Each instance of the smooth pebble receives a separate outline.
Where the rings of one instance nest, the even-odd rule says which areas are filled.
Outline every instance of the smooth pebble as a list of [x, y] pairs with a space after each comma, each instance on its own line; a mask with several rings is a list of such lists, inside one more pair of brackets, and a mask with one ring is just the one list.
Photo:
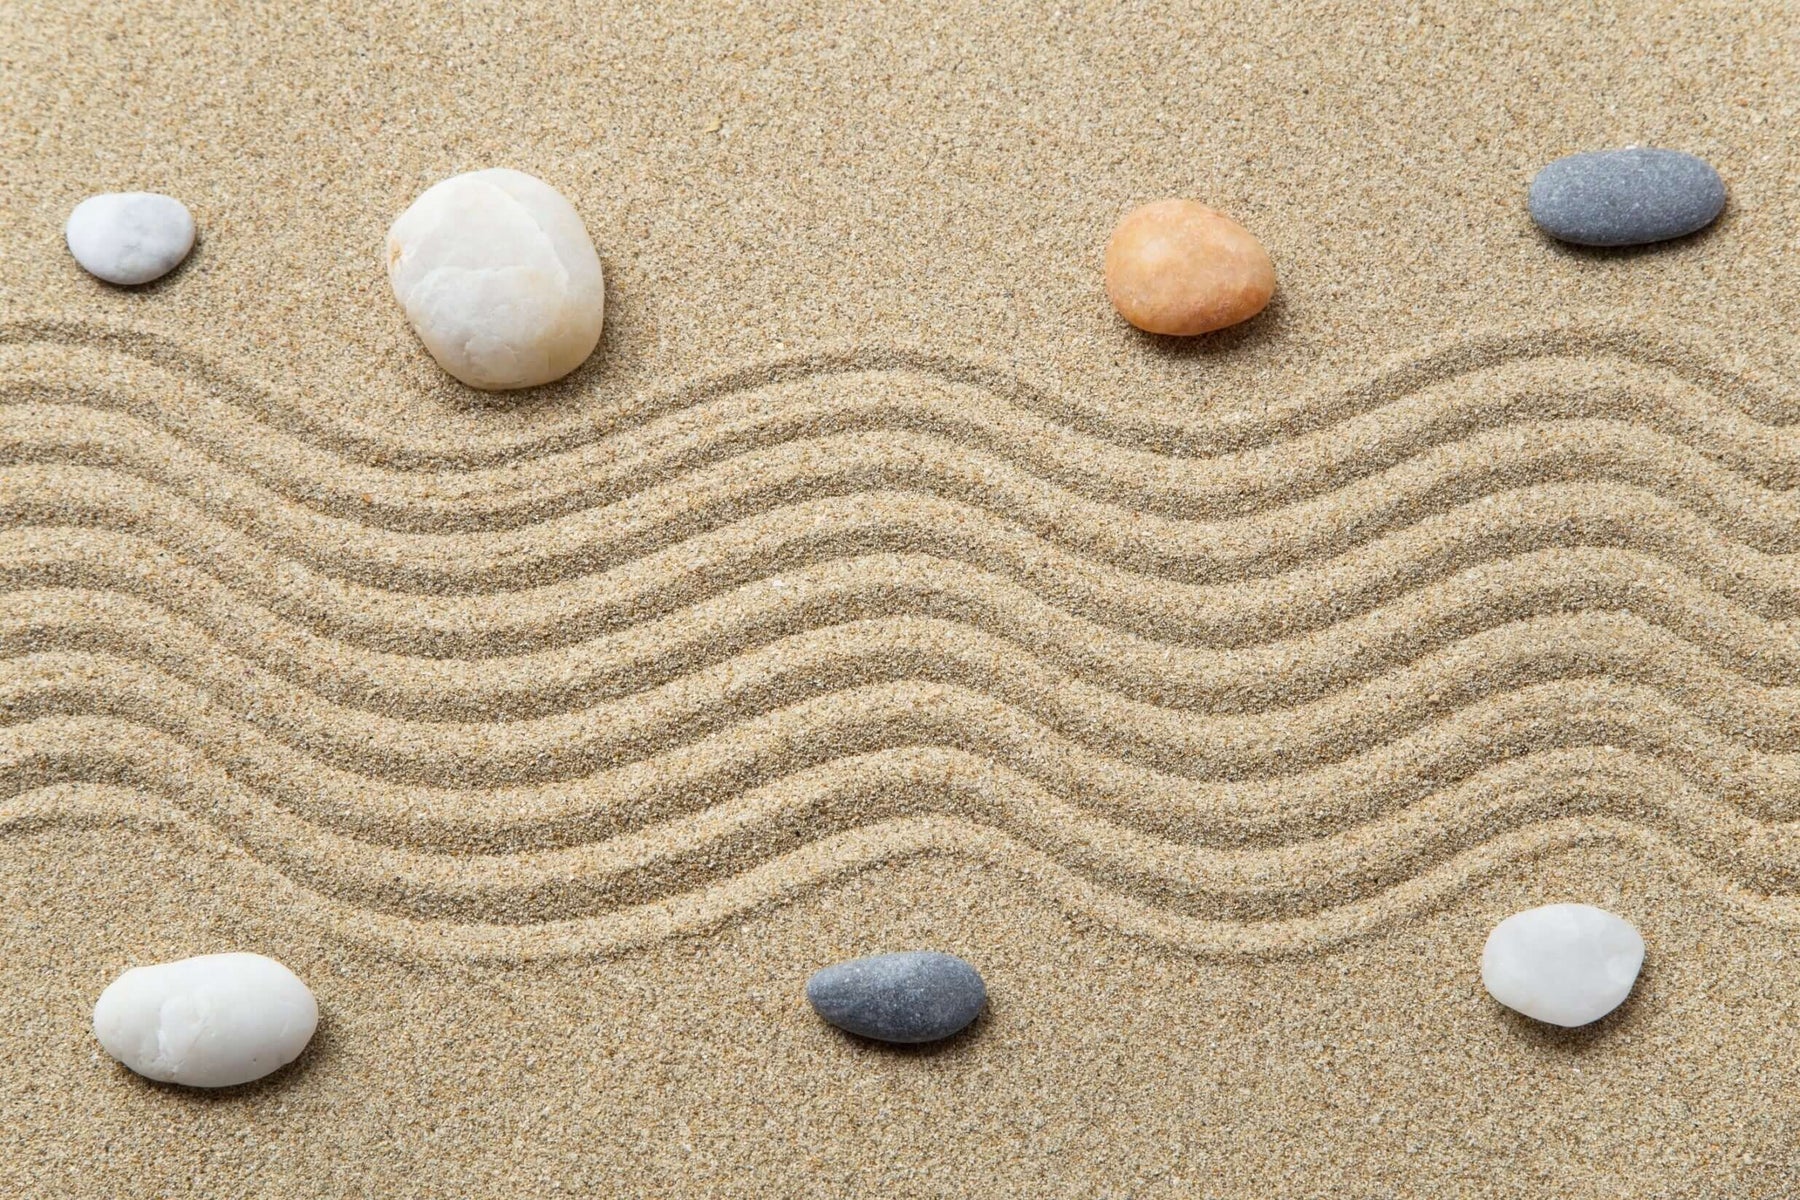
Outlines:
[[1480, 970], [1486, 991], [1502, 1004], [1535, 1019], [1564, 1027], [1582, 1026], [1605, 1016], [1623, 1002], [1633, 987], [1644, 959], [1645, 945], [1639, 931], [1623, 918], [1589, 905], [1563, 903], [1528, 909], [1505, 919], [1488, 935]]
[[1533, 221], [1549, 235], [1563, 241], [1587, 246], [1608, 247], [1646, 244], [1684, 236], [1704, 228], [1719, 216], [1726, 203], [1726, 188], [1716, 169], [1699, 157], [1679, 151], [1648, 148], [1577, 153], [1557, 160], [1540, 169], [1529, 188], [1528, 205]]
[[169, 273], [186, 258], [195, 241], [195, 224], [189, 210], [178, 200], [156, 192], [102, 193], [83, 200], [71, 213], [65, 227], [65, 239], [74, 258], [87, 272], [109, 283], [129, 286], [150, 282]]
[[1185, 336], [1201, 334], [1246, 321], [1267, 306], [1275, 287], [1275, 272], [1268, 253], [1252, 233], [1226, 215], [1191, 200], [1167, 199], [1142, 206], [1123, 217], [1106, 245], [1104, 271], [1106, 290], [1114, 306], [1131, 324], [1152, 333]]
[[278, 961], [253, 953], [222, 953], [129, 969], [103, 991], [93, 1011], [93, 1031], [109, 1055], [139, 1074], [155, 1080], [205, 1088], [232, 1086], [260, 1078], [296, 1059], [305, 1048], [317, 1027], [318, 1011], [314, 997], [301, 980]]
[[820, 1017], [835, 1026], [861, 1036], [893, 1043], [916, 1043], [938, 1040], [956, 1033], [974, 1021], [986, 1000], [986, 987], [976, 968], [955, 955], [932, 951], [909, 951], [864, 957], [823, 968], [811, 976], [806, 987], [807, 998]]
[[443, 369], [470, 386], [493, 391], [529, 387], [560, 379], [580, 365], [597, 346], [603, 322], [604, 284], [601, 263], [581, 219], [571, 204], [549, 184], [523, 172], [501, 168], [456, 175], [429, 188], [391, 225], [386, 238], [387, 269], [393, 290], [415, 332]]

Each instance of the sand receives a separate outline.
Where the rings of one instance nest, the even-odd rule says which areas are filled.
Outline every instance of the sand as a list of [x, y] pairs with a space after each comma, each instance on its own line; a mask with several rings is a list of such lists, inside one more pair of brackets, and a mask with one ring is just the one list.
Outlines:
[[[1572, 6], [1013, 5], [965, 0], [938, 6], [410, 6], [12, 5], [0, 25], [0, 446], [0, 743], [0, 1195], [19, 1196], [1789, 1197], [1800, 1177], [1800, 533], [1800, 9], [1739, 3]], [[546, 178], [584, 214], [609, 276], [601, 353], [563, 384], [511, 397], [478, 396], [441, 374], [408, 330], [380, 267], [386, 224], [433, 180], [499, 164]], [[126, 965], [236, 947], [276, 955], [315, 987], [325, 1020], [307, 1055], [270, 1080], [210, 1096], [145, 1084], [105, 1058], [86, 1027], [94, 997]], [[1121, 212], [1163, 194], [1191, 195], [1240, 219], [1270, 247], [1281, 281], [1273, 307], [1247, 326], [1183, 343], [1134, 333], [1106, 305], [1099, 250]], [[1575, 251], [1543, 240], [1524, 213], [1530, 174], [1560, 153], [1642, 141], [1701, 153], [1729, 182], [1727, 214], [1701, 236], [1638, 252]], [[1560, 1033], [1506, 1013], [1478, 985], [1480, 942], [1501, 916], [1552, 899], [1604, 904], [1644, 930], [1649, 958], [1633, 998], [1596, 1027]], [[977, 962], [994, 999], [975, 1029], [938, 1048], [893, 1052], [835, 1033], [805, 1007], [806, 974], [839, 957], [924, 945]], [[86, 278], [61, 246], [62, 220], [86, 193], [166, 189], [193, 208], [201, 241], [175, 275], [131, 293]]]

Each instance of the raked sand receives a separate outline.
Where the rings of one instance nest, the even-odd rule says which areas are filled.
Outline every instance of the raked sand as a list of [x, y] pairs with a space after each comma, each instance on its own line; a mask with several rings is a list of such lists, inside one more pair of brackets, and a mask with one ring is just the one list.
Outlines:
[[[1521, 5], [862, 5], [412, 6], [358, 2], [217, 16], [212, 5], [13, 5], [0, 23], [0, 579], [0, 1193], [9, 1196], [1782, 1197], [1800, 1155], [1800, 242], [1800, 10], [1755, 4]], [[408, 331], [380, 265], [386, 224], [432, 181], [493, 164], [540, 175], [583, 213], [609, 276], [601, 352], [561, 385], [496, 399], [448, 380]], [[314, 987], [324, 1023], [305, 1057], [265, 1083], [204, 1095], [147, 1084], [106, 1060], [86, 1027], [94, 997], [126, 965], [231, 948], [275, 955]], [[1247, 326], [1181, 344], [1127, 329], [1104, 299], [1099, 251], [1122, 211], [1166, 194], [1192, 195], [1240, 219], [1269, 246], [1281, 282], [1272, 308]], [[1572, 251], [1537, 235], [1523, 208], [1532, 171], [1561, 153], [1639, 142], [1703, 154], [1731, 188], [1725, 217], [1699, 237], [1639, 252]], [[1503, 915], [1554, 899], [1603, 904], [1643, 929], [1649, 957], [1633, 998], [1597, 1027], [1556, 1032], [1500, 1010], [1478, 984], [1481, 939]], [[936, 1049], [885, 1051], [822, 1026], [802, 998], [809, 971], [849, 955], [924, 945], [977, 963], [993, 999], [974, 1031]], [[186, 266], [134, 293], [98, 285], [67, 256], [61, 222], [85, 194], [134, 187], [180, 196], [201, 228]]]

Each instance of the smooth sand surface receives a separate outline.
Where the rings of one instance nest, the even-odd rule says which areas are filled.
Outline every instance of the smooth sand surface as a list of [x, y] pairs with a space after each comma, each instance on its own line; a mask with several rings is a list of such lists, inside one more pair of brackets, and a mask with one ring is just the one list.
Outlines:
[[[1800, 382], [1800, 10], [1753, 4], [1426, 6], [842, 4], [418, 7], [357, 2], [214, 16], [213, 5], [11, 5], [0, 25], [0, 507], [0, 1195], [17, 1196], [1781, 1197], [1800, 1187]], [[496, 399], [445, 377], [410, 333], [381, 270], [385, 226], [432, 181], [499, 164], [542, 176], [583, 213], [609, 275], [602, 351], [563, 384]], [[305, 1057], [268, 1081], [213, 1095], [146, 1084], [106, 1059], [87, 1028], [93, 999], [127, 965], [231, 948], [276, 955], [314, 986], [324, 1023]], [[1184, 343], [1135, 333], [1106, 304], [1099, 254], [1121, 212], [1162, 194], [1191, 195], [1247, 224], [1278, 264], [1277, 299], [1250, 325]], [[1728, 180], [1726, 215], [1698, 237], [1633, 253], [1562, 248], [1533, 231], [1524, 192], [1534, 169], [1562, 153], [1639, 142], [1699, 152]], [[1604, 904], [1643, 929], [1649, 958], [1633, 998], [1593, 1028], [1557, 1032], [1502, 1011], [1478, 984], [1482, 938], [1508, 912], [1557, 899]], [[890, 1051], [837, 1034], [805, 1007], [805, 976], [839, 957], [923, 945], [978, 963], [994, 1000], [974, 1030], [937, 1049]], [[192, 207], [201, 240], [179, 272], [129, 293], [85, 277], [62, 246], [63, 219], [91, 191], [168, 190]]]

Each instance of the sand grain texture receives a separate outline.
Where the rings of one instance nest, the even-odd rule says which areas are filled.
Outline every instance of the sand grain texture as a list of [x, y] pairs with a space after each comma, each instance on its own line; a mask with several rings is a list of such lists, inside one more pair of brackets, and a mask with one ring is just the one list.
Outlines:
[[[1800, 1160], [1800, 372], [1800, 13], [1743, 6], [1130, 6], [468, 7], [376, 3], [222, 16], [205, 6], [12, 6], [0, 28], [0, 248], [0, 1017], [0, 1193], [10, 1196], [1787, 1196]], [[381, 274], [381, 231], [434, 179], [492, 164], [532, 171], [572, 199], [598, 244], [610, 285], [601, 350], [568, 380], [518, 397], [480, 396], [444, 377], [409, 332]], [[236, 947], [275, 955], [313, 986], [324, 1021], [309, 1053], [271, 1080], [207, 1097], [144, 1084], [105, 1060], [85, 1027], [94, 996], [126, 965]], [[1165, 194], [1191, 195], [1240, 218], [1272, 251], [1282, 283], [1271, 309], [1243, 327], [1179, 343], [1124, 327], [1100, 287], [1100, 246], [1122, 211]], [[1725, 217], [1697, 237], [1632, 253], [1562, 248], [1531, 229], [1524, 184], [1561, 153], [1637, 141], [1702, 153], [1732, 188]], [[1592, 1029], [1548, 1031], [1493, 1005], [1476, 975], [1482, 938], [1508, 912], [1559, 899], [1608, 906], [1644, 930], [1649, 957], [1634, 997]], [[802, 987], [825, 962], [918, 945], [962, 954], [989, 982], [988, 1014], [944, 1047], [885, 1053], [817, 1022]], [[58, 235], [82, 195], [126, 186], [170, 192], [194, 209], [201, 241], [174, 275], [127, 294], [84, 276]]]

